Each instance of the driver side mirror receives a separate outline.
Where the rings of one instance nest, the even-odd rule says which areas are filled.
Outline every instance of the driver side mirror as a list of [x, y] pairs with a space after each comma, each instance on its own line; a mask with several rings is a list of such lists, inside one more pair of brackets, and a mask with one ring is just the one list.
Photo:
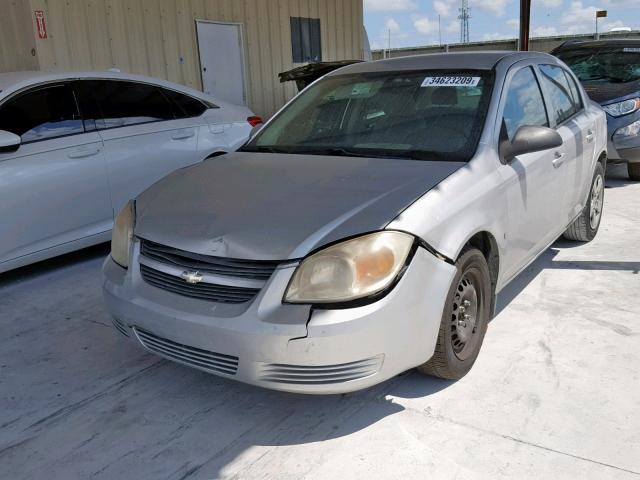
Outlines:
[[10, 132], [2, 130], [0, 130], [0, 153], [8, 153], [15, 152], [19, 147], [21, 143], [21, 137]]
[[563, 143], [562, 137], [554, 130], [548, 127], [536, 126], [522, 126], [516, 132], [512, 141], [510, 141], [506, 138], [500, 141], [500, 154], [505, 162], [509, 162], [519, 155], [541, 151], [561, 146]]

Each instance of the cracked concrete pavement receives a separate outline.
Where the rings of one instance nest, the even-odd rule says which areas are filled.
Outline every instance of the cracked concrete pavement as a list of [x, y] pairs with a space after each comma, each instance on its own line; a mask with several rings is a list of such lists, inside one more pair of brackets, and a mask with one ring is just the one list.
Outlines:
[[444, 381], [409, 372], [366, 391], [341, 396], [309, 397], [268, 391], [219, 378], [165, 361], [121, 340], [102, 305], [99, 270], [108, 248], [104, 245], [0, 276], [0, 478], [13, 479], [232, 479], [410, 479], [543, 478], [640, 479], [640, 312], [636, 302], [640, 291], [640, 183], [628, 182], [623, 167], [610, 167], [603, 224], [596, 240], [584, 246], [559, 241], [500, 294], [498, 315], [491, 323], [479, 358], [472, 372], [459, 382]]

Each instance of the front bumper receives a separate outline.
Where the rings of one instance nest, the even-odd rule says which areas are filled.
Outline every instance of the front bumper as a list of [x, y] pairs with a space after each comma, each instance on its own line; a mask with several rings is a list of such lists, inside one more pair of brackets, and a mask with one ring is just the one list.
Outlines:
[[614, 162], [640, 162], [640, 136], [620, 137], [614, 137], [615, 132], [624, 127], [640, 120], [640, 111], [633, 114], [620, 117], [613, 117], [607, 114], [608, 142], [607, 147], [607, 155], [608, 159]]
[[277, 269], [266, 285], [254, 299], [239, 310], [227, 309], [215, 303], [181, 296], [149, 285], [142, 279], [137, 259], [139, 252], [135, 244], [132, 265], [127, 271], [108, 258], [105, 262], [103, 290], [107, 308], [114, 317], [114, 323], [120, 331], [138, 344], [163, 357], [212, 373], [262, 387], [292, 392], [322, 394], [347, 392], [369, 387], [425, 362], [433, 355], [446, 296], [456, 268], [438, 259], [420, 247], [400, 282], [386, 296], [374, 303], [356, 308], [328, 310], [313, 309], [309, 306], [281, 304], [281, 299], [296, 265]]

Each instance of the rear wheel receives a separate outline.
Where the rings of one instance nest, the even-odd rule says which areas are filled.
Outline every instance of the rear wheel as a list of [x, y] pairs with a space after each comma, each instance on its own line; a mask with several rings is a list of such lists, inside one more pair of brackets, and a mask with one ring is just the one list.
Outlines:
[[471, 248], [464, 251], [456, 263], [457, 272], [454, 278], [448, 294], [439, 331], [437, 343], [433, 357], [426, 363], [418, 367], [419, 372], [447, 379], [460, 379], [471, 369], [480, 350], [490, 317], [492, 292], [490, 273], [484, 256], [479, 250]]
[[595, 170], [588, 199], [581, 214], [569, 227], [564, 233], [564, 237], [570, 240], [585, 242], [592, 241], [598, 231], [602, 215], [604, 198], [604, 171], [602, 165], [598, 163]]
[[628, 174], [630, 179], [636, 181], [640, 181], [640, 162], [632, 162], [634, 163], [628, 162], [630, 163], [627, 163]]

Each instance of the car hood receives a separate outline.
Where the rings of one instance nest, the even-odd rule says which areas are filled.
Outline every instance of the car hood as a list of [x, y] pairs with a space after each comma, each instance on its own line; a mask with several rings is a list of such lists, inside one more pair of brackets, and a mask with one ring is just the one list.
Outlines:
[[640, 91], [640, 80], [623, 83], [604, 83], [584, 82], [583, 86], [589, 97], [593, 100], [600, 104], [605, 104], [610, 103], [614, 100], [624, 101], [626, 97], [632, 98], [638, 95]]
[[178, 171], [161, 180], [140, 195], [136, 201], [137, 215], [135, 233], [138, 237], [199, 254], [258, 260], [280, 260], [301, 258], [315, 248], [346, 237], [383, 228], [411, 203], [465, 164], [460, 162], [422, 161], [391, 159], [240, 152], [221, 156]]
[[323, 62], [319, 62], [307, 64], [278, 74], [281, 83], [288, 81], [295, 81], [299, 92], [301, 91], [307, 86], [324, 75], [342, 67], [361, 62], [361, 60], [341, 60], [343, 61]]

